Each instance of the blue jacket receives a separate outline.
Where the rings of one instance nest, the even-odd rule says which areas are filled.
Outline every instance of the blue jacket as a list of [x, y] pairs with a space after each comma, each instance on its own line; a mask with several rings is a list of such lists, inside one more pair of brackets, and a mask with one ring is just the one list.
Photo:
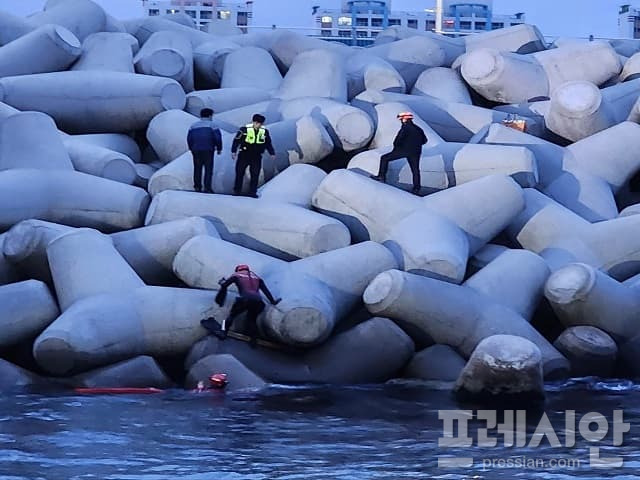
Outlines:
[[218, 154], [220, 154], [222, 149], [222, 139], [220, 131], [212, 120], [203, 120], [201, 119], [190, 127], [187, 138], [188, 146], [191, 151], [212, 151], [217, 150]]

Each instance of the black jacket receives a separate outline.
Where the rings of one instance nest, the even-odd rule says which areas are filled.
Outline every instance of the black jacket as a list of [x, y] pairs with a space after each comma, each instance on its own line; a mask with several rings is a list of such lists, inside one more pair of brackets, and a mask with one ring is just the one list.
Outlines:
[[245, 126], [239, 129], [233, 141], [231, 152], [234, 153], [239, 149], [241, 153], [244, 152], [247, 154], [260, 157], [266, 149], [271, 155], [275, 155], [275, 154], [270, 135], [269, 130], [265, 128], [265, 143], [261, 144], [256, 143], [252, 144], [248, 144], [245, 140], [247, 133], [247, 127]]
[[394, 140], [393, 144], [394, 150], [411, 153], [420, 153], [424, 144], [427, 143], [427, 138], [422, 129], [410, 121], [403, 123], [401, 128]]

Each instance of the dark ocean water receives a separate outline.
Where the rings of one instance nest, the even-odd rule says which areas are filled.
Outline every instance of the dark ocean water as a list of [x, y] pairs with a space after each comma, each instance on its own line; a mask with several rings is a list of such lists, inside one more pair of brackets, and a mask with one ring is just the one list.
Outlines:
[[[550, 385], [544, 410], [560, 437], [563, 428], [565, 409], [574, 409], [578, 418], [589, 411], [599, 412], [611, 420], [613, 410], [624, 409], [624, 421], [631, 423], [631, 431], [624, 436], [624, 445], [614, 448], [610, 437], [599, 443], [601, 455], [623, 457], [623, 467], [598, 469], [589, 466], [588, 443], [578, 437], [575, 448], [553, 448], [544, 442], [537, 448], [478, 447], [454, 448], [437, 447], [444, 427], [437, 410], [460, 408], [447, 391], [416, 385], [390, 385], [366, 387], [272, 387], [265, 391], [226, 395], [219, 392], [200, 394], [172, 391], [154, 395], [120, 396], [42, 395], [28, 394], [0, 397], [0, 479], [111, 479], [115, 480], [204, 479], [406, 479], [425, 478], [448, 479], [561, 479], [640, 478], [639, 444], [640, 426], [640, 385], [625, 381], [598, 382], [590, 378]], [[438, 468], [438, 457], [454, 455], [475, 458], [472, 468]], [[486, 462], [510, 459], [530, 467], [488, 467]], [[538, 410], [527, 414], [531, 434], [543, 412]], [[534, 467], [532, 463], [565, 461], [564, 467]], [[469, 434], [474, 437], [481, 421], [472, 421]]]

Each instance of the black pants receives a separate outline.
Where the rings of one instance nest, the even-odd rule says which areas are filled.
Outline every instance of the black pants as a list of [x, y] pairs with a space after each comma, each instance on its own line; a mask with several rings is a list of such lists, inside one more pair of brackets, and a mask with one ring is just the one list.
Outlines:
[[239, 193], [242, 191], [244, 177], [247, 167], [249, 167], [250, 173], [250, 188], [249, 193], [254, 195], [257, 191], [259, 177], [262, 165], [262, 154], [258, 155], [245, 152], [240, 152], [236, 164], [236, 173], [234, 187], [234, 192]]
[[231, 309], [229, 316], [226, 321], [225, 326], [225, 332], [228, 332], [235, 318], [242, 313], [247, 312], [248, 328], [251, 330], [247, 333], [253, 338], [256, 338], [258, 333], [257, 326], [257, 319], [260, 313], [264, 310], [265, 306], [264, 302], [260, 298], [244, 297], [237, 297]]
[[194, 169], [193, 174], [194, 189], [197, 191], [202, 191], [202, 174], [204, 168], [204, 187], [205, 191], [212, 191], [212, 181], [214, 162], [214, 151], [210, 151], [192, 151]]
[[421, 178], [419, 166], [421, 156], [421, 152], [409, 152], [397, 150], [394, 149], [390, 152], [381, 156], [379, 171], [378, 175], [384, 179], [386, 178], [389, 162], [395, 160], [403, 158], [407, 158], [413, 177], [413, 184], [414, 188], [419, 188], [421, 185]]

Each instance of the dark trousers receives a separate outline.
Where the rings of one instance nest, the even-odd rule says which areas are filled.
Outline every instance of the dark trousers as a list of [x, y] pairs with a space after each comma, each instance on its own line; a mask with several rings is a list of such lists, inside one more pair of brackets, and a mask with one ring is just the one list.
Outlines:
[[262, 155], [257, 155], [245, 152], [240, 152], [236, 164], [236, 173], [234, 187], [234, 192], [239, 193], [242, 191], [244, 177], [247, 167], [249, 167], [250, 173], [250, 188], [249, 193], [254, 194], [257, 192], [258, 182], [262, 164]]
[[214, 162], [214, 151], [192, 151], [194, 169], [193, 174], [194, 189], [198, 191], [202, 190], [202, 180], [203, 168], [204, 170], [204, 187], [205, 191], [212, 191], [212, 181]]
[[395, 160], [403, 158], [407, 158], [413, 177], [413, 184], [414, 188], [419, 188], [421, 184], [421, 177], [419, 167], [421, 152], [409, 152], [397, 150], [394, 149], [390, 152], [381, 156], [378, 176], [379, 176], [386, 180], [389, 162]]
[[258, 333], [257, 328], [257, 319], [260, 313], [264, 310], [265, 306], [264, 302], [260, 298], [242, 297], [237, 297], [231, 309], [229, 316], [226, 321], [225, 326], [225, 332], [228, 332], [235, 318], [242, 313], [247, 312], [248, 328], [251, 330], [247, 333], [253, 338], [256, 338]]

